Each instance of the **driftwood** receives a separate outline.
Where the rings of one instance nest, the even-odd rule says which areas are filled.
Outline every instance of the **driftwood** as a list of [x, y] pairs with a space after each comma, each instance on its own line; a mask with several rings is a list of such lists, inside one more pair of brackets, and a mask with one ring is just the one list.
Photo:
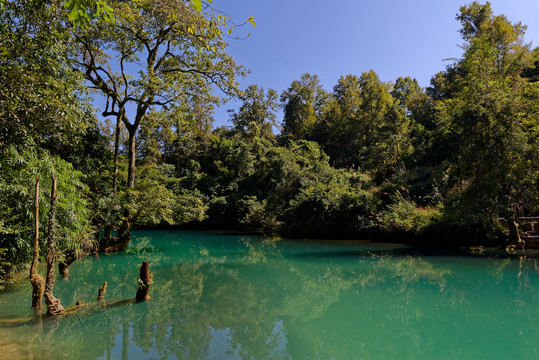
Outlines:
[[[45, 318], [57, 319], [66, 316], [90, 314], [96, 312], [123, 306], [128, 306], [137, 302], [135, 298], [117, 300], [107, 301], [98, 298], [98, 300], [94, 303], [84, 304], [79, 300], [76, 305], [65, 308], [61, 313], [53, 315], [49, 314]], [[5, 327], [13, 326], [14, 327], [29, 323], [40, 323], [43, 319], [43, 312], [33, 314], [33, 316], [26, 316], [8, 319], [7, 318], [1, 319], [0, 317], [0, 326]]]

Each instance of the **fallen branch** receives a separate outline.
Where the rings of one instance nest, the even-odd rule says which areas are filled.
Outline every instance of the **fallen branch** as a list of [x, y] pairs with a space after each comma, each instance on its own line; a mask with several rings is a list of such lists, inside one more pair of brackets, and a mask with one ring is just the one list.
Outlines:
[[107, 282], [100, 286], [96, 302], [88, 304], [83, 304], [80, 300], [73, 306], [65, 308], [59, 313], [52, 313], [49, 311], [45, 314], [40, 311], [35, 311], [34, 316], [27, 316], [8, 319], [0, 319], [0, 326], [4, 327], [15, 326], [19, 326], [28, 323], [36, 322], [40, 323], [44, 314], [45, 318], [53, 318], [57, 319], [65, 316], [80, 315], [85, 315], [91, 313], [122, 306], [129, 306], [135, 303], [150, 300], [149, 292], [152, 282], [153, 275], [149, 273], [149, 263], [145, 261], [141, 264], [140, 273], [139, 284], [135, 298], [124, 299], [120, 300], [106, 301], [104, 299], [107, 287]]

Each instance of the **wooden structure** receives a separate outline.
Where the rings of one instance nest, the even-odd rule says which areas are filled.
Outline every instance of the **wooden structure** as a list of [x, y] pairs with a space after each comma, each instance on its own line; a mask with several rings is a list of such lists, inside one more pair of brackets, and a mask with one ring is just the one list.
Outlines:
[[518, 246], [523, 246], [526, 248], [535, 249], [539, 249], [539, 216], [536, 217], [517, 217], [515, 221], [510, 221], [503, 218], [499, 219], [501, 223], [505, 225], [509, 235], [509, 242]]

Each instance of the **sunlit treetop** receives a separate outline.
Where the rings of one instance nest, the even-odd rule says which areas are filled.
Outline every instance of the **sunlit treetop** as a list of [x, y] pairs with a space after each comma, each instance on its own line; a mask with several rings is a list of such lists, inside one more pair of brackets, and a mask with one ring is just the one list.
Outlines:
[[[114, 12], [112, 7], [104, 0], [68, 0], [64, 3], [64, 7], [68, 10], [68, 17], [75, 27], [83, 29], [87, 29], [91, 23], [91, 16], [106, 21], [110, 21], [114, 19]], [[227, 34], [230, 35], [237, 25], [231, 21], [231, 16], [212, 13], [211, 12], [210, 17], [217, 25], [227, 28]], [[202, 12], [203, 0], [190, 0], [192, 6], [198, 13]], [[249, 23], [254, 27], [256, 27], [253, 16], [247, 18], [243, 24]], [[152, 3], [144, 0], [134, 1], [141, 7], [146, 3]], [[3, 3], [8, 0], [0, 0], [0, 7], [3, 7]], [[213, 0], [208, 0], [207, 8], [211, 7], [209, 5]]]

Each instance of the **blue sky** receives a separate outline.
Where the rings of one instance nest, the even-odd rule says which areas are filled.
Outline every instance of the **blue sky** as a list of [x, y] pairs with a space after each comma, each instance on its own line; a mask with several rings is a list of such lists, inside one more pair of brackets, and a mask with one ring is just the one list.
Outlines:
[[[252, 33], [246, 40], [229, 40], [228, 53], [252, 72], [239, 82], [243, 88], [251, 84], [275, 89], [279, 94], [304, 73], [317, 74], [326, 90], [331, 91], [340, 76], [348, 74], [358, 74], [373, 69], [383, 81], [393, 81], [400, 76], [409, 76], [418, 80], [421, 86], [428, 87], [431, 76], [440, 71], [449, 63], [443, 59], [459, 57], [462, 53], [458, 45], [463, 43], [458, 32], [460, 23], [455, 19], [460, 7], [472, 1], [448, 0], [344, 0], [337, 1], [299, 0], [213, 0], [213, 7], [227, 13], [238, 22], [242, 22], [249, 16], [255, 16], [256, 28], [248, 26], [238, 30], [238, 34]], [[491, 0], [491, 5], [495, 15], [504, 14], [513, 22], [519, 21], [528, 26], [526, 41], [539, 47], [539, 0]], [[216, 110], [214, 126], [229, 125], [226, 109], [239, 107], [239, 102], [230, 102]]]

